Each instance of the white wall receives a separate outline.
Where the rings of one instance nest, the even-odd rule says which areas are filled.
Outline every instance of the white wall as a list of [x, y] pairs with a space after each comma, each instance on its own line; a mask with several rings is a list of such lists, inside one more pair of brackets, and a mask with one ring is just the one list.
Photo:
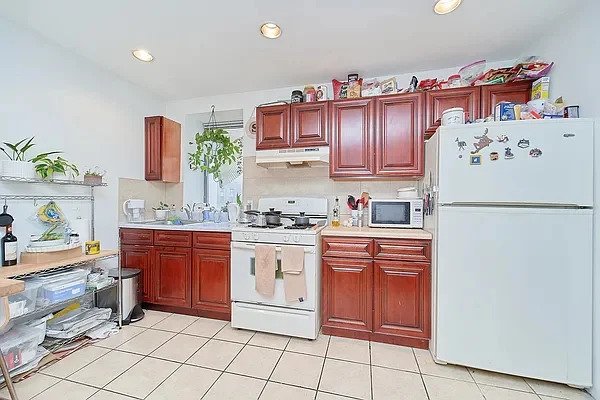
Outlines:
[[[302, 90], [304, 87], [287, 87], [274, 89], [204, 97], [200, 97], [184, 100], [167, 102], [167, 116], [181, 123], [184, 137], [182, 141], [183, 151], [182, 165], [184, 185], [184, 202], [189, 203], [196, 201], [202, 201], [202, 182], [198, 171], [191, 171], [187, 164], [187, 154], [191, 149], [189, 142], [193, 139], [195, 127], [191, 127], [186, 122], [187, 115], [210, 111], [211, 105], [215, 106], [216, 111], [243, 109], [243, 120], [247, 122], [254, 112], [256, 106], [265, 103], [281, 100], [290, 100], [292, 90]], [[425, 71], [395, 75], [399, 87], [407, 88], [411, 78], [414, 74], [419, 80], [427, 78], [441, 78], [445, 79], [449, 76], [458, 72], [460, 66], [445, 69]], [[244, 141], [244, 157], [255, 156], [255, 141], [245, 136]], [[495, 68], [512, 64], [512, 60], [508, 61], [499, 61], [487, 63], [489, 68]], [[329, 99], [333, 98], [331, 82], [327, 83], [329, 90]], [[379, 77], [380, 80], [389, 78], [389, 76]], [[341, 76], [336, 79], [346, 79]], [[320, 84], [308, 82], [306, 84]], [[308, 179], [306, 185], [310, 185]]]
[[[96, 189], [96, 238], [101, 240], [103, 248], [114, 248], [117, 244], [117, 198], [119, 177], [143, 178], [144, 168], [143, 136], [144, 132], [143, 116], [164, 114], [165, 104], [161, 98], [117, 77], [65, 49], [51, 43], [32, 32], [0, 18], [0, 141], [13, 142], [25, 137], [35, 136], [37, 145], [30, 154], [51, 150], [63, 150], [65, 158], [77, 164], [80, 168], [98, 166], [107, 170], [106, 180], [110, 186]], [[9, 202], [10, 211], [16, 219], [14, 232], [20, 240], [21, 246], [25, 246], [29, 235], [40, 229], [32, 217], [35, 208], [32, 201]], [[32, 185], [0, 183], [0, 194], [11, 193], [81, 193], [84, 188], [54, 187], [46, 185]], [[72, 216], [79, 206], [84, 218], [90, 209], [83, 203], [59, 202], [66, 214]]]
[[549, 60], [556, 61], [556, 65], [551, 74], [551, 98], [562, 95], [568, 104], [580, 104], [580, 113], [582, 117], [595, 118], [595, 158], [594, 162], [595, 182], [595, 229], [596, 235], [594, 239], [595, 256], [594, 287], [594, 370], [593, 379], [594, 385], [591, 391], [595, 398], [600, 399], [600, 234], [597, 234], [600, 222], [600, 102], [598, 76], [600, 69], [600, 53], [598, 49], [598, 15], [600, 15], [600, 2], [594, 1], [586, 1], [586, 7], [580, 7], [580, 11], [567, 15], [560, 25], [555, 26], [552, 32], [546, 32], [549, 36], [545, 37], [538, 43], [532, 46], [532, 52]]

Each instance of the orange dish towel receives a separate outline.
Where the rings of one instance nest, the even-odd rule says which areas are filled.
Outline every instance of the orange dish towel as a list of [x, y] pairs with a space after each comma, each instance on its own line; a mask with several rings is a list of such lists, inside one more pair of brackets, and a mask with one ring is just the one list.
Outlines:
[[274, 295], [275, 287], [275, 276], [277, 267], [276, 254], [276, 247], [272, 245], [257, 245], [255, 247], [255, 288], [257, 292], [265, 296], [271, 297]]
[[302, 302], [306, 300], [307, 292], [304, 268], [304, 247], [288, 246], [282, 246], [282, 259], [281, 263], [284, 282], [284, 286], [286, 302]]

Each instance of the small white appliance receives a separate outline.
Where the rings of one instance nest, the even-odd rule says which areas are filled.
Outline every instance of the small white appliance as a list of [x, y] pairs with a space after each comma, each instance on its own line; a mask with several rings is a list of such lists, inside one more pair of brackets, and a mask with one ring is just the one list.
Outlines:
[[[233, 327], [312, 339], [317, 338], [320, 327], [321, 233], [327, 221], [328, 202], [326, 198], [261, 198], [258, 203], [258, 211], [264, 212], [274, 209], [282, 213], [282, 225], [256, 226], [237, 226], [232, 229], [231, 256], [231, 290], [232, 308], [231, 323]], [[285, 292], [280, 265], [282, 246], [296, 246], [304, 249], [304, 271], [306, 279], [307, 297], [301, 302], [287, 303], [285, 296]], [[276, 275], [274, 296], [268, 297], [255, 291], [255, 277], [254, 272], [256, 244], [271, 244], [276, 246], [278, 271]], [[301, 211], [310, 217], [310, 225], [296, 225], [289, 217], [300, 216]]]
[[423, 199], [416, 198], [410, 199], [371, 199], [369, 202], [369, 219], [368, 223], [369, 227], [380, 228], [412, 228], [416, 229], [423, 228]]
[[145, 201], [141, 199], [129, 199], [124, 202], [122, 206], [124, 215], [127, 217], [127, 222], [143, 222], [145, 218]]
[[592, 385], [592, 308], [593, 188], [594, 134], [593, 121], [580, 119], [500, 122], [442, 127], [426, 144], [425, 207], [432, 214], [425, 217], [425, 228], [433, 232], [432, 280], [433, 284], [433, 324], [431, 349], [436, 361], [584, 387]]
[[329, 146], [319, 146], [321, 147], [299, 148], [278, 149], [270, 150], [256, 150], [256, 164], [265, 168], [283, 168], [309, 166], [317, 166], [325, 167], [329, 165]]

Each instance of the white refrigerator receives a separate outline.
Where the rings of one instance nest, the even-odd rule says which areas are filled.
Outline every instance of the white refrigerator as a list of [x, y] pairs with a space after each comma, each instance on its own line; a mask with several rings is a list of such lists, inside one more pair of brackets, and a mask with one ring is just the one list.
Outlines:
[[433, 232], [433, 328], [431, 350], [436, 361], [563, 383], [578, 387], [589, 387], [592, 383], [593, 153], [593, 121], [584, 119], [517, 121], [442, 127], [426, 144], [426, 170], [424, 185], [433, 198], [430, 214], [425, 217], [426, 228]]

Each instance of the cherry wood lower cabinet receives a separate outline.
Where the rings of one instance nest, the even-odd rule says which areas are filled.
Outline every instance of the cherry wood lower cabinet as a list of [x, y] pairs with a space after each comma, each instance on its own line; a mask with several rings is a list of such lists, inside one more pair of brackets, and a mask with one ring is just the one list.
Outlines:
[[230, 251], [224, 250], [200, 249], [193, 249], [192, 276], [192, 307], [198, 309], [210, 312], [229, 314], [231, 309], [230, 288]]
[[155, 283], [155, 302], [164, 305], [182, 307], [191, 307], [191, 249], [187, 248], [169, 247], [163, 247], [157, 246], [155, 249], [154, 277]]
[[154, 254], [154, 250], [153, 246], [126, 245], [122, 245], [121, 250], [121, 267], [136, 268], [141, 270], [141, 276], [139, 282], [141, 286], [142, 297], [144, 302], [154, 302], [154, 288], [152, 274], [152, 269]]
[[133, 229], [124, 228], [120, 229], [121, 248], [121, 266], [142, 269], [141, 281], [144, 302], [151, 308], [162, 309], [166, 311], [230, 320], [230, 246], [231, 234], [219, 232], [195, 232], [170, 230]]
[[[330, 256], [324, 256], [322, 263], [322, 331], [326, 334], [383, 342], [421, 348], [428, 348], [431, 331], [431, 292], [430, 241], [422, 240], [350, 238], [338, 237], [323, 237], [323, 249], [336, 247], [336, 241], [345, 245], [351, 241], [374, 242], [368, 248], [393, 248], [394, 252], [376, 253], [370, 258], [354, 258], [342, 257], [330, 252]], [[415, 257], [415, 249], [421, 249], [422, 257]]]

